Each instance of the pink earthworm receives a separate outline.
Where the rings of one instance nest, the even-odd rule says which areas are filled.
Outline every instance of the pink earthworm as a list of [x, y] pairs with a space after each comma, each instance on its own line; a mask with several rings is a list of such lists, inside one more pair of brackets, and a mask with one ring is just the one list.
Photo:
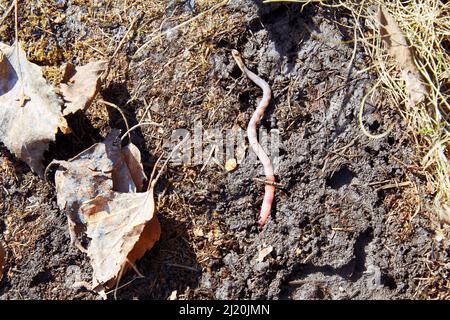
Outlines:
[[247, 129], [247, 133], [250, 146], [261, 162], [263, 166], [266, 178], [265, 185], [265, 192], [260, 214], [260, 218], [259, 222], [260, 226], [264, 226], [270, 214], [275, 194], [275, 179], [273, 166], [271, 160], [260, 145], [257, 139], [257, 127], [264, 115], [264, 113], [270, 103], [271, 95], [271, 89], [267, 82], [248, 69], [245, 65], [238, 51], [236, 50], [232, 50], [232, 55], [238, 66], [245, 75], [263, 90], [263, 96], [259, 103], [248, 124]]

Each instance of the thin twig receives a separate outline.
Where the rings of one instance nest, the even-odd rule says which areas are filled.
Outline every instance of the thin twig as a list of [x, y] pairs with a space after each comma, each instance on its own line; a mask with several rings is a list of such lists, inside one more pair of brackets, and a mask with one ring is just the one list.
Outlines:
[[136, 277], [126, 283], [107, 292], [104, 293], [107, 295], [114, 292], [114, 293], [118, 290], [123, 288], [127, 286], [133, 282], [137, 279], [139, 279], [139, 277]]
[[162, 127], [162, 125], [158, 123], [154, 122], [144, 122], [137, 124], [132, 127], [123, 134], [121, 138], [121, 141], [132, 131], [139, 127], [147, 125], [150, 125]]
[[199, 272], [199, 270], [193, 267], [188, 266], [184, 265], [177, 264], [171, 263], [167, 263], [168, 266], [171, 266], [185, 269], [190, 270], [195, 272]]
[[359, 107], [358, 120], [359, 125], [364, 135], [365, 135], [369, 138], [374, 139], [379, 139], [383, 138], [388, 135], [391, 131], [395, 125], [391, 124], [391, 125], [384, 133], [376, 135], [371, 134], [365, 127], [363, 123], [363, 114], [366, 101], [369, 96], [370, 95], [374, 92], [375, 88], [381, 83], [381, 80], [378, 80], [378, 81], [369, 91], [363, 98]]
[[101, 99], [99, 102], [105, 104], [105, 105], [113, 108], [117, 110], [121, 115], [124, 121], [127, 131], [126, 131], [128, 135], [129, 142], [131, 142], [131, 138], [129, 125], [126, 117], [122, 110], [116, 105], [113, 103], [106, 101], [105, 101]]
[[115, 300], [117, 300], [117, 293], [119, 284], [121, 279], [123, 275], [123, 274], [126, 264], [124, 264], [120, 269], [116, 283], [116, 285], [114, 291], [114, 295], [113, 295]]
[[5, 12], [0, 20], [0, 25], [2, 25], [4, 21], [10, 13], [15, 6], [15, 4], [16, 0], [13, 0], [8, 8]]
[[119, 50], [120, 50], [124, 43], [131, 31], [135, 23], [139, 17], [140, 16], [136, 16], [132, 21], [126, 33], [119, 43], [115, 50], [110, 59], [111, 62], [113, 59], [117, 54]]
[[128, 263], [140, 278], [145, 278], [145, 276], [140, 272], [135, 264], [127, 258], [126, 259]]

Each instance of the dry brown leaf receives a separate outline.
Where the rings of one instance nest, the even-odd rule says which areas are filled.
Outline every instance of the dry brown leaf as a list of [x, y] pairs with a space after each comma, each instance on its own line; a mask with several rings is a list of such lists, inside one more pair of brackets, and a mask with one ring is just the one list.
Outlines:
[[82, 203], [91, 199], [102, 193], [106, 193], [113, 189], [113, 184], [112, 173], [115, 165], [119, 162], [120, 156], [120, 130], [114, 130], [106, 137], [105, 141], [93, 145], [68, 161], [53, 161], [52, 164], [59, 166], [55, 174], [55, 181], [58, 205], [61, 210], [66, 213], [69, 223], [69, 229], [72, 242], [84, 230], [84, 222], [80, 213], [79, 209]]
[[2, 278], [3, 274], [3, 270], [5, 262], [5, 259], [6, 253], [0, 241], [0, 281]]
[[122, 149], [120, 146], [120, 131], [115, 129], [108, 135], [104, 141], [93, 145], [68, 161], [53, 161], [51, 165], [57, 165], [58, 168], [55, 174], [55, 181], [57, 197], [57, 202], [60, 209], [65, 212], [68, 218], [70, 235], [72, 242], [83, 232], [85, 225], [79, 210], [80, 207], [83, 202], [90, 200], [103, 193], [107, 193], [113, 190], [121, 192], [134, 192], [142, 190], [144, 179], [146, 179], [141, 162], [141, 156], [137, 147], [131, 143]]
[[84, 234], [91, 239], [87, 251], [94, 269], [93, 282], [94, 288], [102, 289], [113, 285], [124, 271], [135, 261], [143, 256], [146, 251], [150, 249], [159, 238], [161, 232], [159, 222], [154, 214], [153, 189], [143, 193], [135, 193], [141, 189], [146, 178], [141, 161], [141, 155], [137, 147], [132, 143], [121, 149], [120, 130], [113, 130], [103, 142], [95, 144], [78, 155], [68, 161], [56, 161], [52, 163], [59, 166], [55, 175], [58, 205], [68, 216], [71, 239], [80, 247], [78, 242], [75, 242], [76, 237]]
[[34, 172], [42, 177], [43, 171], [42, 159], [50, 141], [55, 141], [55, 136], [60, 126], [63, 132], [69, 130], [66, 122], [61, 113], [61, 104], [52, 86], [47, 83], [42, 74], [41, 67], [29, 62], [23, 49], [18, 45], [9, 46], [0, 42], [0, 138], [7, 148], [19, 158], [26, 162]]
[[397, 60], [402, 73], [402, 77], [405, 81], [408, 98], [407, 101], [407, 106], [411, 107], [423, 101], [426, 95], [426, 89], [423, 83], [423, 78], [415, 64], [413, 52], [408, 43], [402, 31], [395, 20], [383, 6], [379, 6], [376, 16], [376, 19], [379, 25], [382, 38], [387, 47], [389, 54]]
[[113, 172], [113, 190], [121, 192], [133, 192], [142, 191], [144, 181], [147, 179], [141, 161], [141, 155], [139, 149], [133, 144], [131, 143], [121, 149], [121, 157], [120, 162], [115, 168]]
[[92, 102], [100, 88], [101, 83], [100, 79], [102, 75], [106, 70], [108, 65], [107, 61], [97, 61], [95, 62], [91, 62], [83, 66], [76, 67], [70, 63], [66, 64], [63, 79], [60, 86], [61, 92], [65, 101], [65, 108], [62, 114], [67, 115], [88, 108]]
[[144, 181], [147, 180], [142, 163], [141, 154], [138, 148], [134, 144], [130, 143], [128, 145], [122, 148], [122, 155], [127, 166], [130, 171], [131, 177], [135, 184], [138, 191], [142, 191]]
[[130, 267], [130, 263], [134, 263], [138, 259], [158, 241], [160, 236], [160, 225], [154, 213], [154, 207], [153, 190], [143, 193], [124, 193], [112, 192], [106, 195], [101, 195], [83, 204], [81, 208], [87, 227], [87, 236], [91, 239], [88, 249], [88, 253], [93, 269], [93, 287], [112, 287], [123, 272]]

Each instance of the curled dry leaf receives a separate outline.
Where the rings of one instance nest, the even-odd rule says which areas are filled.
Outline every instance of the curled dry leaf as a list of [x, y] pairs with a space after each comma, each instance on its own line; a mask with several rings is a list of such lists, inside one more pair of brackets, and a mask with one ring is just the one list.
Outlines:
[[93, 287], [112, 287], [124, 271], [128, 268], [159, 240], [161, 231], [159, 223], [154, 213], [153, 190], [142, 193], [124, 193], [112, 192], [106, 195], [100, 195], [82, 205], [81, 210], [87, 225], [87, 236], [91, 239], [88, 249], [88, 253], [93, 269]]
[[5, 258], [6, 254], [4, 249], [0, 241], [0, 281], [2, 278], [3, 274], [3, 270], [5, 262]]
[[48, 148], [49, 142], [54, 141], [59, 127], [64, 133], [69, 130], [67, 123], [61, 112], [61, 103], [53, 89], [43, 77], [41, 67], [29, 62], [23, 49], [18, 45], [9, 46], [0, 42], [0, 139], [11, 152], [27, 163], [34, 172], [42, 176], [43, 172], [42, 158], [44, 153]]
[[143, 167], [141, 158], [141, 154], [138, 148], [134, 144], [130, 143], [122, 148], [122, 156], [130, 172], [133, 181], [136, 186], [137, 191], [142, 191], [144, 182], [147, 178], [144, 172], [144, 168]]
[[113, 188], [115, 191], [126, 192], [135, 192], [142, 191], [144, 182], [147, 178], [144, 172], [143, 166], [141, 162], [141, 155], [139, 150], [134, 144], [130, 143], [122, 148], [120, 154], [120, 158], [117, 165], [113, 171]]
[[112, 172], [116, 163], [120, 157], [120, 149], [119, 130], [113, 130], [103, 142], [95, 144], [68, 161], [53, 161], [51, 165], [57, 165], [58, 168], [55, 174], [55, 181], [57, 197], [57, 203], [59, 207], [68, 216], [69, 227], [72, 243], [75, 241], [76, 236], [82, 233], [85, 226], [85, 222], [79, 210], [82, 203], [91, 199], [104, 192], [109, 192], [113, 187]]
[[[73, 158], [67, 161], [53, 161], [51, 165], [58, 165], [55, 175], [55, 181], [57, 197], [57, 202], [60, 209], [65, 212], [68, 218], [70, 235], [73, 243], [78, 235], [82, 234], [85, 227], [85, 222], [79, 210], [83, 202], [90, 200], [103, 193], [107, 193], [113, 190], [123, 192], [135, 192], [141, 190], [145, 177], [140, 159], [140, 152], [132, 143], [122, 149], [120, 143], [120, 130], [112, 130], [103, 142], [96, 143]], [[136, 188], [137, 184], [140, 188]]]
[[67, 213], [72, 241], [84, 234], [90, 239], [87, 251], [93, 267], [93, 286], [99, 290], [114, 285], [122, 273], [135, 261], [143, 256], [145, 252], [151, 248], [160, 236], [160, 226], [154, 211], [153, 189], [143, 193], [135, 193], [142, 190], [143, 184], [146, 178], [141, 161], [141, 155], [137, 147], [131, 143], [121, 149], [120, 130], [113, 130], [103, 142], [95, 144], [78, 155], [68, 161], [54, 161], [53, 165], [59, 165], [55, 175], [58, 207]]
[[106, 71], [108, 64], [106, 61], [97, 61], [95, 62], [91, 62], [83, 66], [76, 67], [70, 63], [66, 64], [63, 79], [60, 86], [60, 90], [66, 103], [63, 112], [64, 116], [89, 107], [100, 88], [102, 74]]
[[381, 35], [383, 40], [387, 47], [389, 54], [397, 60], [402, 73], [402, 77], [405, 81], [408, 98], [407, 101], [407, 106], [411, 107], [423, 101], [427, 93], [426, 89], [423, 83], [423, 78], [415, 64], [414, 59], [413, 50], [409, 45], [402, 31], [395, 20], [383, 6], [379, 6], [377, 11], [376, 18], [379, 25]]

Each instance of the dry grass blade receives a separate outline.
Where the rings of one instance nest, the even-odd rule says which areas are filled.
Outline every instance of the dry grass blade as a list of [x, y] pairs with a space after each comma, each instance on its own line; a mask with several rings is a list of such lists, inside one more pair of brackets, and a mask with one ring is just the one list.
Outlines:
[[16, 4], [16, 0], [13, 0], [6, 11], [5, 12], [2, 17], [1, 19], [0, 17], [0, 25], [3, 24], [4, 21], [8, 16], [12, 10], [15, 6]]
[[364, 109], [366, 102], [369, 96], [373, 94], [380, 83], [380, 81], [378, 81], [368, 92], [363, 98], [361, 101], [359, 110], [358, 115], [358, 123], [364, 135], [371, 139], [381, 139], [385, 137], [392, 131], [393, 127], [393, 125], [392, 125], [384, 132], [380, 134], [376, 135], [371, 134], [365, 127], [363, 123], [363, 119]]

